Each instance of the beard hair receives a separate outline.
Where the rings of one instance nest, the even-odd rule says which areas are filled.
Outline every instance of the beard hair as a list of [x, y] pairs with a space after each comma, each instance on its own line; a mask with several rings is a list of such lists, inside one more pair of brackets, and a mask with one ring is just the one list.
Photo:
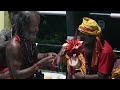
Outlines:
[[91, 42], [87, 42], [85, 45], [86, 53], [86, 59], [88, 63], [89, 72], [91, 69], [91, 65], [93, 52], [95, 45], [95, 41], [89, 41]]
[[36, 34], [24, 34], [25, 39], [26, 39], [30, 41], [35, 42], [35, 41], [37, 38]]
[[30, 38], [31, 41], [35, 41], [37, 37], [36, 35], [31, 35]]

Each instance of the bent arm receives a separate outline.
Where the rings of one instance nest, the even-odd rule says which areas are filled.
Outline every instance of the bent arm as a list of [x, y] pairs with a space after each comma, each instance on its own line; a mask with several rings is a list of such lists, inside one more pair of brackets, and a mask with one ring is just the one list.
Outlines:
[[6, 54], [8, 67], [10, 71], [10, 74], [16, 79], [25, 79], [29, 77], [35, 73], [36, 71], [34, 66], [32, 66], [28, 68], [21, 70], [22, 60], [23, 59], [22, 56], [21, 49], [19, 45], [20, 44], [13, 43], [15, 44], [9, 44], [6, 49]]
[[38, 53], [37, 58], [39, 60], [48, 56], [48, 53]]
[[7, 45], [6, 50], [6, 58], [8, 67], [10, 71], [10, 74], [16, 79], [24, 79], [28, 78], [36, 72], [37, 72], [40, 66], [42, 66], [42, 64], [43, 64], [49, 60], [53, 58], [54, 57], [48, 56], [50, 57], [46, 57], [40, 60], [32, 66], [25, 69], [21, 69], [21, 66], [25, 63], [21, 63], [23, 62], [23, 58], [21, 48], [18, 42], [17, 44], [14, 40], [14, 42], [9, 41], [11, 42]]

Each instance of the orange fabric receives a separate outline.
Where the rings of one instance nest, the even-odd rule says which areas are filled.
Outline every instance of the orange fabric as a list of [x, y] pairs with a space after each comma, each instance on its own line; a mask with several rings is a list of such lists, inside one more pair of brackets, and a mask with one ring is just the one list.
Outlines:
[[96, 65], [97, 65], [100, 53], [101, 53], [102, 48], [103, 48], [99, 37], [97, 35], [96, 39], [96, 43], [95, 47], [93, 51], [92, 61], [91, 66], [92, 67]]

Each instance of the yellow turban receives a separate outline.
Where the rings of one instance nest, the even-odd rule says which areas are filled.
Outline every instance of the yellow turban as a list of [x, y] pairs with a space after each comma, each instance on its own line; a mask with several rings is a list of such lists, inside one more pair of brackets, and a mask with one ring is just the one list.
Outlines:
[[97, 36], [97, 35], [101, 34], [101, 29], [99, 25], [98, 25], [96, 21], [90, 18], [85, 17], [84, 16], [83, 21], [81, 25], [80, 24], [78, 30], [83, 33], [89, 35], [93, 35]]

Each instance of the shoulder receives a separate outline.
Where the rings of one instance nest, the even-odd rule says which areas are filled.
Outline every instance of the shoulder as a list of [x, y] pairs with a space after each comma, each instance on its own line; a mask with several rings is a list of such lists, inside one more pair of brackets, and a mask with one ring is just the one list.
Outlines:
[[7, 51], [15, 51], [20, 49], [21, 48], [20, 43], [16, 40], [16, 36], [14, 36], [9, 42], [6, 48]]
[[104, 39], [104, 44], [102, 49], [102, 53], [113, 53], [113, 50], [110, 44], [105, 40]]
[[103, 60], [101, 61], [105, 60], [107, 63], [107, 61], [110, 63], [112, 62], [110, 62], [109, 61], [115, 61], [115, 53], [114, 53], [112, 48], [108, 42], [106, 41], [104, 41], [104, 45], [102, 51], [100, 55], [100, 60]]

